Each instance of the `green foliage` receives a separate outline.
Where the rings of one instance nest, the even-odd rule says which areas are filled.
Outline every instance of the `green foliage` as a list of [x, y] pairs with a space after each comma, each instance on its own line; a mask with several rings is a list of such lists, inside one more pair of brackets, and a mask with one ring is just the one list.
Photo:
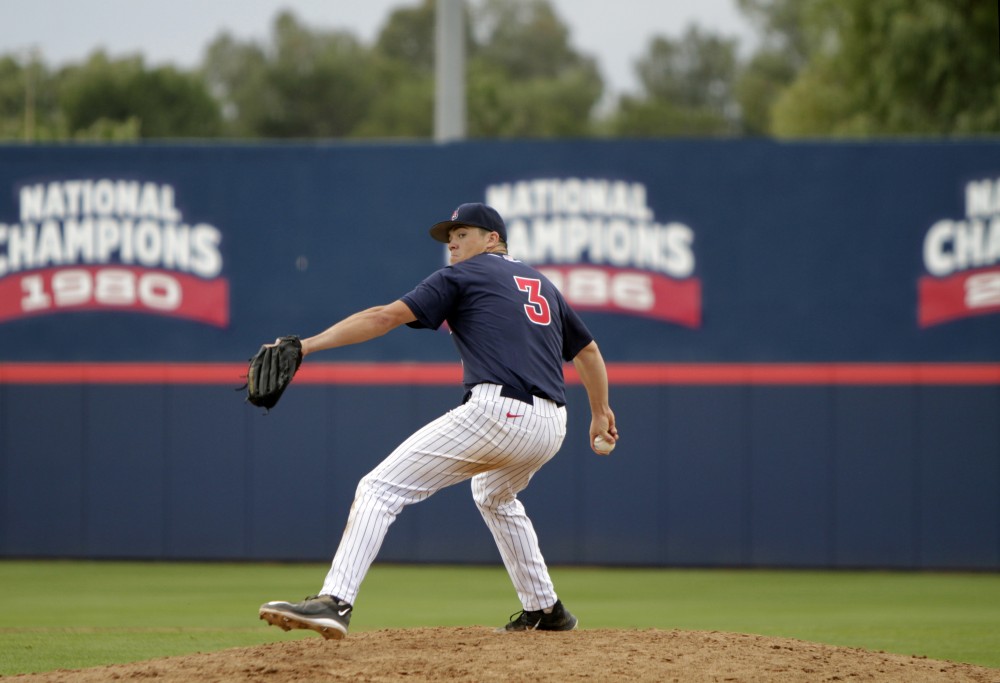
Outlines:
[[[208, 48], [204, 70], [213, 90], [222, 100], [229, 134], [242, 137], [430, 137], [433, 133], [435, 0], [426, 0], [420, 5], [394, 10], [370, 50], [347, 33], [309, 30], [286, 11], [276, 19], [270, 46], [243, 44], [224, 34]], [[472, 137], [554, 136], [585, 135], [589, 130], [591, 111], [601, 95], [602, 85], [594, 61], [575, 52], [568, 42], [569, 33], [546, 0], [487, 0], [479, 11], [467, 17], [468, 92], [469, 130]]]
[[211, 88], [223, 101], [223, 108], [232, 135], [271, 138], [347, 137], [364, 119], [375, 96], [376, 84], [370, 76], [371, 58], [367, 49], [349, 32], [312, 30], [300, 24], [291, 12], [284, 12], [276, 18], [272, 31], [272, 44], [268, 49], [252, 44], [241, 44], [225, 33], [208, 47], [204, 68]]
[[29, 114], [29, 105], [27, 101], [29, 94], [28, 71], [11, 56], [0, 57], [0, 138], [10, 139], [26, 137], [25, 124]]
[[643, 89], [642, 96], [625, 95], [620, 98], [617, 113], [612, 123], [612, 132], [622, 136], [721, 135], [736, 132], [734, 85], [737, 73], [736, 41], [703, 32], [695, 26], [690, 26], [679, 41], [656, 36], [651, 42], [647, 54], [638, 62], [637, 70]]
[[[784, 137], [962, 136], [1000, 133], [1000, 65], [996, 6], [980, 0], [734, 0], [757, 30], [760, 41], [754, 53], [740, 61], [737, 41], [690, 25], [679, 37], [655, 35], [635, 67], [641, 88], [608, 101], [596, 60], [573, 47], [569, 28], [547, 0], [466, 0], [467, 130], [470, 137], [698, 136], [773, 135]], [[183, 138], [430, 138], [433, 134], [436, 0], [424, 0], [394, 8], [370, 47], [347, 31], [310, 28], [286, 10], [275, 17], [269, 38], [261, 44], [220, 33], [207, 47], [200, 69], [146, 66], [141, 55], [114, 59], [99, 50], [82, 62], [52, 72], [37, 53], [0, 56], [0, 140], [127, 140]]]
[[489, 63], [479, 62], [470, 67], [470, 81], [468, 95], [469, 134], [473, 137], [501, 138], [522, 137], [578, 137], [588, 135], [590, 130], [590, 112], [599, 97], [600, 89], [596, 74], [585, 67], [578, 70], [565, 72], [558, 79], [535, 78], [515, 80], [506, 72]]
[[772, 132], [772, 110], [775, 102], [794, 80], [807, 62], [810, 39], [805, 30], [804, 12], [809, 3], [800, 0], [737, 0], [737, 5], [757, 29], [761, 40], [760, 46], [741, 68], [735, 87], [735, 96], [740, 109], [744, 134], [766, 135]]
[[82, 66], [68, 68], [60, 74], [59, 103], [71, 136], [94, 139], [205, 137], [219, 133], [220, 117], [218, 107], [197, 75], [181, 72], [172, 67], [146, 68], [141, 56], [112, 60], [99, 50]]
[[603, 85], [595, 61], [572, 48], [568, 29], [555, 13], [548, 0], [487, 0], [473, 16], [471, 29], [474, 39], [468, 69], [468, 129], [471, 137], [579, 137], [591, 134], [592, 112], [601, 96]]
[[[423, 0], [421, 5], [394, 10], [377, 37], [374, 48], [374, 66], [372, 77], [377, 87], [369, 112], [352, 133], [353, 137], [370, 138], [428, 138], [432, 136], [434, 125], [436, 0]], [[469, 43], [469, 33], [467, 29], [465, 42]]]
[[756, 27], [761, 39], [761, 52], [780, 55], [792, 71], [798, 71], [808, 60], [810, 43], [817, 37], [808, 33], [804, 15], [809, 9], [811, 0], [736, 0], [736, 4], [750, 22]]
[[947, 136], [1000, 133], [1000, 68], [996, 8], [975, 0], [889, 0], [873, 3], [862, 0], [809, 0], [809, 10], [803, 14], [807, 32], [816, 36], [807, 66], [777, 101], [773, 110], [775, 134], [792, 137], [807, 136], [863, 137], [893, 135]]
[[723, 113], [729, 99], [729, 89], [736, 69], [735, 42], [704, 33], [695, 26], [690, 26], [680, 41], [673, 41], [660, 37], [652, 40], [648, 56], [639, 62], [637, 70], [645, 90], [651, 97], [671, 102], [678, 106], [695, 107], [705, 107]]
[[631, 137], [707, 136], [725, 135], [732, 132], [731, 125], [717, 112], [705, 107], [684, 107], [675, 105], [668, 101], [653, 99], [639, 99], [624, 95], [619, 101], [618, 111], [612, 124], [612, 131], [616, 136]]
[[361, 138], [428, 138], [433, 135], [434, 121], [434, 82], [432, 73], [413, 67], [407, 63], [377, 58], [372, 71], [377, 87], [367, 113], [350, 132], [350, 137]]
[[485, 0], [474, 16], [473, 30], [476, 46], [476, 57], [493, 65], [515, 80], [535, 78], [556, 78], [562, 73], [579, 67], [585, 58], [576, 53], [570, 44], [569, 30], [556, 14], [548, 0]]
[[58, 105], [55, 78], [42, 61], [38, 52], [32, 52], [24, 60], [9, 55], [0, 57], [0, 139], [21, 140], [27, 141], [61, 139], [66, 137], [64, 121]]
[[759, 51], [750, 60], [738, 78], [734, 92], [740, 108], [744, 133], [750, 135], [767, 135], [772, 129], [772, 110], [774, 103], [795, 78], [796, 70], [786, 55], [778, 51]]
[[[403, 7], [393, 10], [377, 38], [374, 49], [377, 54], [396, 63], [405, 64], [426, 73], [433, 73], [435, 66], [436, 0], [424, 0], [420, 5]], [[470, 33], [467, 27], [465, 34], [467, 53], [471, 43]]]

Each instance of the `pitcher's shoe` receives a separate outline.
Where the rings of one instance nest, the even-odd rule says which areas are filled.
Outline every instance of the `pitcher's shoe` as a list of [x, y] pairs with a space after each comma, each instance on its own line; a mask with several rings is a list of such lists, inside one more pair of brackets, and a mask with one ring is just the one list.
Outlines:
[[327, 595], [309, 597], [298, 603], [291, 603], [279, 601], [265, 603], [259, 609], [259, 618], [286, 631], [294, 628], [315, 630], [327, 639], [342, 639], [347, 633], [352, 610], [352, 605], [333, 596]]
[[497, 633], [533, 630], [560, 631], [569, 631], [575, 629], [578, 622], [577, 618], [564, 608], [560, 600], [558, 600], [548, 611], [544, 610], [530, 611], [524, 610], [511, 616], [511, 621], [503, 627], [498, 628]]

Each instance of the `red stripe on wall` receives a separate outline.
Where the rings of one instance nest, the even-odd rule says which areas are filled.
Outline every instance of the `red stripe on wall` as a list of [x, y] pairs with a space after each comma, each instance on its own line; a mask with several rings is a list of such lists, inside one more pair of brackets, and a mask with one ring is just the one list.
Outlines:
[[870, 364], [826, 363], [822, 364], [621, 364], [609, 366], [609, 380], [621, 384], [684, 384], [707, 385], [736, 384], [765, 385], [894, 385], [926, 384], [989, 385], [1000, 384], [1000, 364], [992, 363], [971, 364], [941, 363], [913, 364]]
[[[608, 363], [609, 382], [619, 385], [984, 385], [1000, 385], [1000, 363], [872, 363], [814, 363], [806, 364], [754, 363], [746, 364]], [[193, 384], [238, 386], [245, 381], [246, 365], [233, 363], [0, 363], [0, 384]], [[295, 379], [298, 384], [412, 385], [457, 385], [463, 380], [459, 363], [334, 363], [312, 362], [303, 365]], [[571, 366], [566, 367], [567, 382], [579, 384], [579, 377]]]

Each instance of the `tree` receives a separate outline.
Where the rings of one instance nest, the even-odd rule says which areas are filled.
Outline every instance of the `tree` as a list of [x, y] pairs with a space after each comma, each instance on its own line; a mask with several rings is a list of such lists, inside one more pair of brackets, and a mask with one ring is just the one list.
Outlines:
[[41, 55], [34, 50], [23, 56], [17, 57], [10, 55], [0, 57], [0, 140], [13, 140], [28, 141], [57, 139], [65, 137], [65, 128], [57, 100], [55, 78], [41, 59]]
[[240, 44], [227, 33], [223, 33], [211, 42], [206, 50], [202, 68], [209, 89], [220, 103], [226, 134], [235, 137], [251, 137], [255, 135], [258, 121], [263, 115], [260, 111], [269, 109], [275, 95], [268, 90], [268, 59], [262, 47], [252, 44]]
[[221, 121], [218, 107], [197, 74], [183, 73], [169, 66], [148, 70], [140, 56], [111, 60], [101, 51], [97, 51], [81, 66], [68, 67], [59, 74], [59, 104], [71, 137], [124, 139], [143, 138], [208, 137], [219, 134]]
[[773, 110], [775, 134], [785, 136], [967, 135], [1000, 132], [1000, 71], [996, 8], [978, 0], [890, 0], [874, 3], [863, 0], [808, 0], [804, 26], [812, 36], [808, 62], [788, 89], [777, 100]]
[[602, 95], [603, 85], [595, 60], [576, 51], [569, 42], [569, 30], [556, 14], [548, 0], [486, 0], [472, 14], [473, 43], [468, 68], [468, 100], [469, 132], [472, 137], [563, 137], [590, 135], [592, 129], [592, 111]]
[[476, 46], [475, 57], [500, 69], [512, 79], [557, 78], [567, 71], [575, 69], [589, 61], [574, 50], [569, 41], [569, 29], [559, 18], [548, 0], [484, 0], [474, 12], [473, 33]]
[[[582, 136], [590, 133], [591, 111], [601, 96], [602, 84], [594, 60], [575, 51], [569, 41], [569, 30], [559, 19], [547, 0], [487, 0], [476, 6], [466, 6], [467, 95], [468, 127], [470, 137]], [[403, 135], [429, 138], [433, 133], [435, 57], [436, 0], [424, 0], [420, 5], [394, 10], [376, 40], [374, 51], [378, 91], [367, 119], [354, 133], [370, 137]]]
[[[372, 48], [346, 31], [314, 29], [301, 24], [290, 11], [276, 16], [267, 42], [241, 41], [223, 32], [209, 44], [200, 69], [187, 73], [170, 67], [148, 69], [140, 56], [113, 59], [97, 51], [84, 62], [50, 75], [36, 64], [25, 66], [12, 58], [0, 59], [0, 136], [19, 138], [44, 134], [54, 138], [116, 139], [226, 136], [257, 138], [431, 137], [433, 133], [436, 0], [424, 0], [419, 4], [393, 10]], [[602, 85], [595, 61], [572, 48], [567, 27], [556, 16], [548, 0], [482, 0], [477, 6], [467, 7], [468, 105], [471, 137], [580, 136], [591, 134], [591, 112], [601, 96]]]
[[752, 135], [770, 134], [772, 128], [771, 111], [778, 97], [786, 90], [806, 64], [808, 59], [810, 39], [806, 31], [804, 16], [808, 3], [801, 0], [737, 0], [738, 6], [756, 28], [761, 38], [759, 48], [742, 67], [736, 83], [734, 93], [740, 108], [744, 133]]
[[[577, 53], [569, 43], [569, 31], [555, 14], [547, 0], [489, 0], [466, 9], [467, 96], [468, 128], [471, 137], [588, 135], [591, 109], [600, 97], [601, 83], [594, 61]], [[354, 132], [369, 137], [396, 135], [430, 137], [433, 133], [435, 58], [436, 0], [424, 0], [420, 5], [394, 10], [376, 40], [374, 51], [378, 91], [366, 121]]]
[[424, 0], [420, 5], [394, 9], [377, 37], [373, 51], [373, 75], [378, 86], [369, 112], [365, 119], [352, 133], [359, 137], [396, 137], [427, 138], [432, 136], [434, 123], [436, 0]]
[[733, 134], [738, 128], [738, 113], [734, 98], [734, 85], [737, 73], [736, 40], [702, 32], [696, 25], [690, 25], [680, 40], [657, 36], [651, 40], [647, 53], [638, 63], [636, 69], [642, 88], [641, 95], [625, 95], [620, 98], [617, 113], [612, 119], [611, 130], [618, 135], [638, 136], [701, 135]]
[[[387, 59], [409, 65], [415, 69], [428, 73], [433, 73], [435, 64], [436, 8], [437, 0], [424, 0], [420, 5], [401, 7], [392, 11], [376, 40], [374, 51]], [[466, 43], [471, 41], [466, 31]]]
[[292, 13], [284, 12], [276, 17], [272, 31], [272, 46], [265, 48], [252, 44], [241, 44], [225, 33], [214, 40], [207, 50], [204, 69], [212, 89], [220, 99], [232, 134], [240, 136], [282, 138], [311, 137], [347, 137], [364, 121], [375, 96], [377, 86], [372, 74], [371, 53], [350, 32], [312, 30], [300, 24]]
[[767, 53], [781, 53], [793, 69], [800, 69], [808, 60], [810, 43], [817, 36], [809, 35], [804, 17], [812, 0], [736, 0], [739, 10], [744, 13], [757, 30], [761, 39], [761, 50]]

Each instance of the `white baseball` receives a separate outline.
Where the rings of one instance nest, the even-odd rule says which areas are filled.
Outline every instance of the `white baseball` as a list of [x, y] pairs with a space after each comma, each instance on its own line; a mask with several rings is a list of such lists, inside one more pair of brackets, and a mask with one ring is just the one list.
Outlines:
[[599, 435], [594, 438], [594, 449], [601, 454], [608, 454], [613, 451], [616, 445], [614, 441], [607, 441], [601, 436]]

